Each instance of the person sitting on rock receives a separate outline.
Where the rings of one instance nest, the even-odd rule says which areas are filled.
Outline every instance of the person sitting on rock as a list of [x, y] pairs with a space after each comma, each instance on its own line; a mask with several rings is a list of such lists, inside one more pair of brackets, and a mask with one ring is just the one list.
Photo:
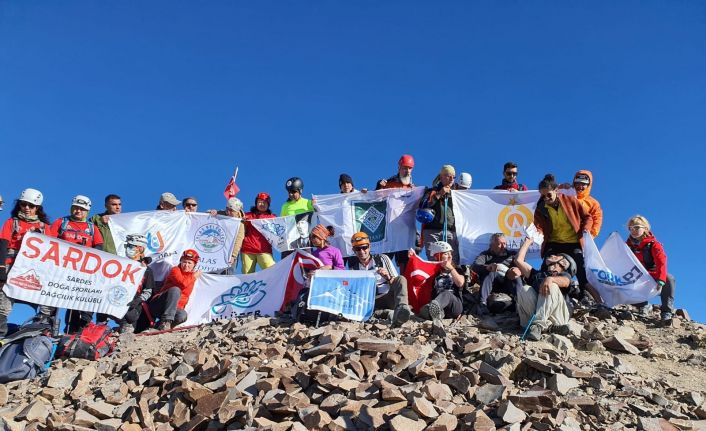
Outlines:
[[314, 256], [322, 261], [323, 265], [320, 269], [345, 270], [345, 267], [341, 251], [337, 248], [329, 244], [328, 238], [334, 235], [335, 231], [333, 227], [331, 226], [326, 227], [320, 224], [313, 228], [310, 234], [310, 243], [313, 247], [312, 253]]
[[[437, 241], [430, 244], [428, 249], [435, 261], [442, 262], [442, 269], [436, 276], [433, 283], [432, 292], [432, 300], [421, 308], [420, 315], [423, 318], [439, 322], [445, 318], [458, 318], [463, 312], [462, 292], [467, 283], [465, 272], [461, 267], [454, 265], [453, 258], [453, 249], [447, 242], [441, 241]], [[410, 257], [415, 253], [412, 249], [409, 252]]]
[[502, 233], [495, 233], [491, 235], [489, 248], [478, 255], [472, 265], [472, 269], [478, 276], [479, 283], [481, 284], [480, 299], [478, 310], [478, 315], [487, 315], [490, 311], [488, 308], [488, 298], [492, 292], [508, 294], [514, 296], [515, 292], [515, 283], [516, 273], [512, 271], [508, 271], [512, 264], [517, 252], [513, 250], [508, 250], [506, 236]]
[[[155, 281], [152, 269], [148, 266], [152, 258], [144, 256], [147, 245], [147, 240], [145, 236], [140, 234], [127, 234], [124, 246], [126, 253], [126, 257], [145, 266], [145, 272], [139, 286], [133, 299], [128, 305], [128, 310], [122, 319], [118, 319], [119, 333], [133, 332], [136, 324], [143, 313], [143, 309], [142, 304], [150, 299], [155, 287]], [[96, 319], [97, 323], [107, 322], [110, 315], [98, 313]]]
[[201, 275], [201, 271], [195, 271], [199, 258], [198, 252], [192, 249], [187, 249], [182, 254], [179, 264], [171, 269], [166, 278], [160, 291], [154, 295], [149, 302], [149, 309], [152, 316], [159, 319], [159, 326], [156, 328], [160, 331], [169, 330], [178, 325], [186, 321], [188, 316], [184, 309], [188, 301], [194, 287], [196, 281]]
[[376, 289], [375, 310], [388, 310], [393, 309], [392, 322], [393, 327], [399, 326], [408, 321], [411, 315], [411, 309], [408, 301], [407, 280], [398, 274], [389, 257], [383, 254], [371, 254], [369, 236], [364, 232], [357, 232], [352, 236], [351, 241], [355, 256], [350, 258], [348, 262], [349, 270], [374, 270], [376, 278]]
[[[551, 329], [556, 333], [564, 335], [568, 333], [568, 322], [571, 315], [564, 296], [570, 287], [576, 271], [576, 264], [568, 254], [564, 253], [546, 255], [539, 271], [535, 269], [525, 261], [526, 255], [533, 242], [532, 238], [526, 237], [519, 250], [515, 262], [516, 267], [509, 270], [515, 273], [515, 280], [517, 303], [517, 309], [520, 319], [520, 324], [524, 327], [531, 323], [526, 337], [534, 342], [540, 340], [542, 333]], [[523, 283], [522, 276], [528, 281], [529, 285]]]

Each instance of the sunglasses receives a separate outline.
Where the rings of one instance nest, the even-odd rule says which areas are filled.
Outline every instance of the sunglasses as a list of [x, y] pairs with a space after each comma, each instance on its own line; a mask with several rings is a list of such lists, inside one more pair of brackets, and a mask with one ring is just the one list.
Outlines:
[[195, 207], [199, 204], [195, 203], [186, 203], [185, 206], [190, 207]]
[[353, 247], [353, 250], [356, 251], [360, 251], [369, 249], [369, 246], [360, 246], [358, 247]]
[[507, 171], [506, 170], [505, 175], [510, 176], [517, 176], [518, 174], [518, 172], [516, 171]]
[[36, 208], [36, 205], [28, 202], [20, 201], [19, 204], [22, 207]]
[[635, 231], [639, 230], [640, 229], [644, 229], [645, 227], [646, 226], [638, 225], [633, 225], [628, 227], [630, 228], [628, 229]]

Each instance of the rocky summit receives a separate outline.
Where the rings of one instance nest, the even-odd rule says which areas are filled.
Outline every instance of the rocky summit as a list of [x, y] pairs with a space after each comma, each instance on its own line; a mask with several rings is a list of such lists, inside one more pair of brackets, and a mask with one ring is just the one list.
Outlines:
[[366, 323], [334, 322], [315, 328], [279, 318], [236, 319], [158, 335], [122, 334], [114, 354], [96, 361], [57, 359], [43, 378], [0, 385], [0, 421], [4, 430], [256, 430], [523, 430], [706, 430], [706, 325], [691, 321], [682, 309], [669, 328], [658, 325], [656, 320], [635, 316], [627, 309], [617, 309], [599, 316], [584, 312], [571, 322], [569, 335], [548, 334], [539, 342], [523, 342], [516, 317], [509, 314], [478, 320], [471, 316], [438, 324], [413, 320], [394, 330], [385, 320], [374, 320]]

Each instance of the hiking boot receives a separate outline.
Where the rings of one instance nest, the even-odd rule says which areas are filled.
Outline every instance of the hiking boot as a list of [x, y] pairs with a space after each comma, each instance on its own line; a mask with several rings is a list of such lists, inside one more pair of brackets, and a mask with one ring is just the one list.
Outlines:
[[392, 327], [396, 327], [400, 326], [409, 320], [411, 314], [411, 310], [409, 305], [403, 304], [399, 304], [395, 309], [392, 318]]
[[433, 300], [428, 304], [429, 306], [429, 316], [431, 320], [435, 321], [439, 321], [439, 322], [444, 319], [444, 312], [440, 305], [437, 301]]
[[486, 304], [480, 303], [477, 307], [477, 315], [480, 317], [485, 316], [490, 314], [490, 310], [488, 308]]
[[551, 332], [555, 334], [564, 336], [568, 335], [571, 331], [569, 325], [553, 325], [551, 329]]
[[662, 312], [661, 315], [661, 320], [662, 324], [666, 326], [671, 325], [673, 317], [673, 315], [671, 312], [667, 311], [668, 312]]
[[170, 320], [163, 320], [165, 321], [161, 321], [158, 327], [156, 328], [160, 331], [167, 331], [172, 329], [172, 321]]
[[534, 324], [533, 324], [529, 329], [527, 333], [526, 338], [531, 341], [539, 341], [541, 340], [542, 330], [538, 325]]

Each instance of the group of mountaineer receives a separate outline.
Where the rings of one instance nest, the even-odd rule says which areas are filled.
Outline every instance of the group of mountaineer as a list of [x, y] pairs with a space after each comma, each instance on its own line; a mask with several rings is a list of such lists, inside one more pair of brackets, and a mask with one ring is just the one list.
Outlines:
[[[602, 298], [586, 279], [583, 254], [583, 232], [599, 235], [603, 217], [601, 206], [590, 194], [593, 178], [590, 171], [578, 170], [571, 183], [559, 184], [550, 173], [537, 184], [541, 195], [534, 213], [534, 225], [544, 236], [541, 252], [542, 264], [537, 270], [525, 261], [533, 240], [527, 236], [518, 251], [508, 250], [506, 237], [501, 233], [492, 234], [490, 247], [479, 255], [471, 265], [460, 265], [451, 191], [469, 189], [473, 183], [470, 173], [457, 173], [452, 165], [444, 165], [421, 198], [416, 216], [422, 227], [417, 239], [417, 248], [378, 255], [371, 254], [369, 236], [361, 231], [349, 238], [355, 255], [344, 259], [340, 250], [328, 243], [336, 228], [317, 224], [309, 233], [310, 252], [322, 262], [324, 269], [373, 270], [376, 275], [376, 310], [389, 310], [392, 326], [400, 326], [414, 314], [409, 304], [407, 279], [402, 275], [410, 257], [424, 249], [428, 260], [439, 262], [441, 269], [433, 279], [431, 300], [417, 311], [419, 317], [437, 321], [457, 317], [469, 310], [479, 316], [515, 308], [523, 326], [528, 325], [528, 339], [537, 340], [547, 331], [565, 333], [571, 313], [570, 295], [578, 299], [575, 303], [601, 305]], [[43, 208], [44, 197], [40, 191], [29, 188], [21, 192], [0, 232], [0, 285], [4, 284], [26, 232], [38, 232], [84, 246], [117, 253], [108, 222], [111, 215], [122, 213], [122, 199], [113, 193], [104, 198], [105, 212], [88, 217], [93, 204], [87, 196], [76, 195], [71, 202], [70, 214], [51, 222]], [[179, 264], [170, 270], [163, 282], [157, 282], [149, 266], [150, 258], [145, 256], [147, 243], [143, 232], [128, 234], [125, 243], [125, 255], [147, 267], [143, 280], [124, 317], [117, 322], [119, 331], [142, 331], [153, 327], [166, 331], [187, 320], [185, 308], [200, 272], [195, 270], [199, 259], [198, 251], [190, 249], [183, 251]], [[225, 210], [208, 210], [211, 215], [222, 215], [242, 219], [243, 227], [238, 232], [230, 261], [232, 273], [240, 259], [242, 273], [253, 273], [258, 265], [263, 271], [275, 264], [271, 245], [261, 233], [249, 224], [250, 220], [277, 217], [270, 209], [271, 196], [261, 191], [247, 213], [238, 197], [228, 199]], [[675, 280], [667, 271], [667, 258], [661, 243], [657, 241], [646, 218], [637, 214], [628, 221], [628, 246], [659, 285], [661, 297], [661, 320], [666, 323], [672, 320]], [[287, 199], [278, 216], [297, 215], [317, 210], [315, 202], [302, 196], [304, 185], [300, 177], [286, 180]], [[412, 178], [415, 161], [410, 154], [399, 158], [396, 175], [377, 181], [375, 189], [415, 188]], [[160, 196], [156, 210], [175, 211], [180, 204], [185, 211], [198, 211], [198, 201], [194, 196], [180, 200], [167, 191]], [[509, 161], [503, 166], [503, 182], [494, 188], [510, 192], [527, 191], [527, 186], [518, 182], [518, 165]], [[74, 333], [92, 321], [92, 312], [67, 310], [65, 332]], [[13, 300], [0, 290], [0, 337], [6, 334]], [[340, 174], [339, 182], [340, 193], [367, 192], [365, 188], [357, 190], [350, 175]], [[55, 317], [56, 309], [38, 305], [35, 319], [49, 323]], [[646, 303], [636, 304], [646, 316], [652, 307]], [[469, 295], [469, 288], [476, 283], [481, 286], [474, 295]], [[110, 316], [98, 314], [96, 320], [104, 323]], [[573, 187], [576, 196], [559, 192]]]

